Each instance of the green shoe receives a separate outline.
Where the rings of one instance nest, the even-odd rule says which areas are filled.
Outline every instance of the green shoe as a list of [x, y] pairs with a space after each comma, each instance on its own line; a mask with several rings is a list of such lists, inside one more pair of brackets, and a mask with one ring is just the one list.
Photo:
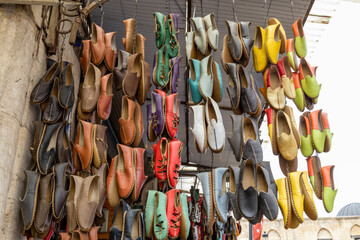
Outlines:
[[329, 165], [331, 166], [326, 166], [322, 168], [321, 167], [321, 171], [323, 182], [323, 194], [322, 192], [323, 198], [323, 202], [325, 209], [328, 213], [332, 212], [334, 204], [334, 202], [338, 189], [335, 189], [335, 186], [333, 176], [334, 165]]
[[153, 233], [154, 213], [155, 213], [155, 196], [157, 192], [158, 191], [150, 190], [149, 189], [146, 203], [145, 214], [145, 226], [146, 230], [145, 232], [147, 237], [151, 238], [151, 237]]
[[187, 239], [189, 235], [191, 225], [189, 217], [189, 213], [188, 209], [187, 198], [186, 194], [180, 194], [181, 203], [181, 207], [182, 211], [180, 221], [180, 238], [183, 239]]
[[321, 85], [319, 85], [314, 74], [311, 69], [312, 69], [308, 62], [303, 58], [301, 58], [299, 68], [300, 79], [302, 88], [304, 92], [308, 97], [313, 99], [318, 97], [320, 92]]
[[321, 117], [322, 115], [322, 110], [317, 110], [310, 113], [309, 116], [311, 131], [313, 145], [316, 150], [318, 153], [322, 153], [324, 151], [326, 134], [325, 133], [323, 130], [323, 126]]
[[154, 12], [153, 17], [154, 15], [155, 21], [155, 31], [154, 29], [155, 37], [156, 47], [160, 49], [164, 44], [165, 42], [165, 24], [166, 18], [164, 14], [158, 12]]
[[330, 127], [329, 125], [327, 113], [321, 112], [321, 125], [323, 129], [323, 132], [325, 136], [324, 151], [325, 152], [329, 152], [331, 148], [331, 144], [333, 135], [334, 134], [330, 132]]
[[169, 230], [167, 217], [166, 212], [167, 201], [167, 197], [165, 194], [161, 192], [157, 192], [155, 195], [155, 214], [153, 226], [154, 228], [154, 234], [156, 239], [159, 240], [163, 240], [167, 238], [168, 236], [168, 230]]
[[296, 54], [300, 57], [298, 58], [303, 58], [306, 56], [307, 52], [307, 48], [306, 39], [304, 33], [303, 26], [303, 22], [301, 18], [298, 19], [293, 23], [292, 28], [294, 33], [295, 39], [295, 46]]
[[165, 38], [166, 52], [169, 56], [171, 58], [177, 57], [180, 51], [180, 46], [177, 39], [176, 34], [175, 28], [172, 19], [168, 19], [166, 22], [165, 27]]
[[301, 115], [300, 118], [300, 122], [299, 126], [301, 142], [300, 147], [301, 152], [305, 158], [311, 156], [314, 150], [312, 143], [311, 137], [311, 133], [310, 122], [307, 116]]
[[155, 59], [156, 64], [154, 69], [153, 72], [153, 81], [156, 85], [161, 87], [162, 88], [166, 87], [169, 81], [170, 70], [169, 57], [169, 56], [165, 50], [167, 46], [162, 46], [156, 54], [156, 61]]
[[293, 100], [293, 101], [300, 112], [303, 112], [305, 107], [305, 98], [304, 93], [301, 87], [299, 77], [299, 73], [292, 73], [293, 80], [295, 88], [295, 97]]

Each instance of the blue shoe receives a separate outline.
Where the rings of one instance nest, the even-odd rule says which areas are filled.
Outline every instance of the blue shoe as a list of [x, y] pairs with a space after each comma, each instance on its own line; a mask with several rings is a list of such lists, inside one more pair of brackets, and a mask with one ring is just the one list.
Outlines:
[[202, 99], [202, 97], [199, 91], [200, 70], [200, 61], [195, 59], [190, 59], [189, 61], [190, 69], [188, 82], [189, 82], [190, 89], [192, 98], [194, 103], [199, 103]]
[[226, 193], [226, 177], [228, 173], [228, 168], [216, 168], [212, 170], [212, 176], [214, 185], [213, 187], [214, 205], [217, 213], [217, 217], [222, 223], [226, 223], [227, 219], [228, 205], [228, 196]]

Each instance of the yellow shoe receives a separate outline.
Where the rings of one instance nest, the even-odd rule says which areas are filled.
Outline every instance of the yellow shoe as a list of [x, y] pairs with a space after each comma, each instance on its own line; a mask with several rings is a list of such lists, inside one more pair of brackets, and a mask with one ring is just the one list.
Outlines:
[[290, 197], [293, 210], [296, 217], [299, 222], [302, 223], [303, 221], [304, 201], [304, 196], [301, 190], [300, 179], [301, 173], [303, 172], [290, 172], [292, 173], [288, 173], [288, 177], [290, 185]]
[[265, 47], [268, 59], [272, 64], [277, 64], [278, 60], [278, 57], [281, 46], [280, 31], [280, 24], [275, 24], [277, 25], [269, 25], [266, 29], [266, 34]]
[[268, 21], [268, 25], [273, 25], [280, 24], [280, 29], [279, 27], [280, 33], [281, 45], [280, 49], [280, 53], [283, 54], [285, 52], [286, 48], [286, 46], [287, 40], [285, 31], [282, 25], [278, 19], [274, 18], [269, 18]]
[[265, 37], [266, 31], [262, 28], [260, 26], [256, 26], [255, 30], [254, 45], [252, 49], [253, 52], [253, 56], [254, 68], [256, 72], [263, 72], [265, 69], [267, 65], [267, 57], [265, 47]]
[[286, 178], [283, 178], [275, 180], [278, 190], [278, 202], [283, 216], [284, 224], [284, 228], [287, 229], [290, 227], [291, 219], [291, 205], [289, 188], [287, 179]]
[[301, 171], [300, 182], [301, 190], [304, 196], [304, 210], [306, 214], [310, 219], [315, 220], [318, 218], [317, 210], [314, 202], [313, 195], [313, 191], [308, 181], [308, 176], [307, 171], [303, 171], [302, 173]]

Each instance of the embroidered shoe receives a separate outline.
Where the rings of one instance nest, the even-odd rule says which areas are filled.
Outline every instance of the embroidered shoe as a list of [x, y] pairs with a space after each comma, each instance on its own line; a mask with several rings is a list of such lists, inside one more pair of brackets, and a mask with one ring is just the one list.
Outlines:
[[179, 173], [181, 162], [181, 157], [183, 149], [183, 143], [176, 139], [172, 139], [168, 144], [168, 152], [169, 156], [167, 166], [167, 177], [168, 183], [170, 188], [175, 188], [178, 182], [179, 178]]
[[174, 94], [168, 95], [166, 98], [166, 117], [165, 115], [166, 122], [166, 126], [167, 132], [171, 138], [175, 138], [177, 136], [179, 121], [179, 107], [178, 92]]
[[161, 182], [165, 181], [167, 179], [167, 175], [168, 161], [170, 155], [169, 150], [169, 143], [167, 139], [163, 137], [163, 138], [160, 139], [158, 143], [153, 145], [154, 158], [155, 162], [154, 166], [155, 170], [155, 174], [156, 176], [159, 180]]
[[[180, 230], [180, 220], [182, 211], [181, 207], [181, 203], [180, 192], [178, 189], [170, 189], [166, 194], [167, 198], [166, 211], [169, 228], [169, 236], [171, 239], [175, 239], [179, 236]], [[159, 207], [163, 208], [163, 205]]]

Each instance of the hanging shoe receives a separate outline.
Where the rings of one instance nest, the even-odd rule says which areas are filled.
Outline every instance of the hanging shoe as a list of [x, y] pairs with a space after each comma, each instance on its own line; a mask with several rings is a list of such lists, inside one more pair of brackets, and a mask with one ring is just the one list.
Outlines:
[[233, 112], [236, 114], [242, 114], [243, 111], [240, 104], [241, 92], [241, 87], [239, 77], [239, 67], [237, 64], [233, 63], [228, 63], [226, 64], [229, 70], [229, 85], [227, 86], [227, 90], [230, 100]]
[[279, 71], [281, 78], [281, 82], [283, 86], [285, 94], [288, 98], [293, 99], [294, 99], [296, 95], [294, 83], [291, 70], [288, 56], [284, 56], [281, 60], [278, 61], [277, 67]]
[[268, 25], [266, 29], [266, 36], [265, 47], [267, 56], [269, 61], [273, 64], [277, 64], [279, 53], [281, 47], [280, 30], [280, 24], [275, 24], [277, 25]]
[[285, 229], [288, 229], [290, 227], [292, 218], [291, 219], [292, 213], [292, 209], [290, 197], [290, 193], [288, 179], [286, 178], [280, 178], [282, 179], [278, 179], [275, 181], [279, 192], [279, 196], [278, 203], [283, 216], [284, 226]]
[[128, 61], [127, 72], [122, 82], [122, 89], [124, 93], [124, 95], [128, 97], [129, 98], [133, 98], [136, 94], [141, 76], [142, 72], [142, 61], [141, 63], [142, 54], [138, 53], [129, 56]]
[[319, 95], [321, 87], [321, 84], [319, 85], [313, 72], [311, 67], [307, 61], [303, 58], [301, 58], [300, 61], [299, 67], [299, 71], [301, 86], [305, 94], [310, 98], [317, 98]]
[[329, 124], [328, 117], [327, 113], [321, 112], [321, 123], [325, 137], [324, 152], [329, 152], [331, 148], [331, 144], [333, 135], [334, 134], [330, 132], [330, 128]]
[[91, 39], [90, 43], [91, 49], [91, 58], [92, 62], [94, 65], [98, 65], [104, 60], [105, 54], [105, 44], [104, 29], [92, 22], [91, 29]]
[[272, 150], [274, 155], [279, 155], [279, 151], [276, 138], [276, 117], [277, 113], [276, 110], [275, 110], [270, 107], [264, 110], [267, 116], [268, 131], [271, 142]]
[[57, 152], [57, 158], [60, 164], [61, 163], [68, 163], [70, 172], [73, 172], [74, 165], [73, 161], [72, 152], [72, 145], [67, 132], [68, 125], [69, 124], [64, 122], [60, 128], [58, 134], [56, 146]]
[[145, 57], [145, 42], [146, 38], [142, 35], [138, 33], [136, 34], [135, 43], [136, 41], [135, 48], [135, 53], [138, 53], [142, 54], [142, 59], [140, 60], [144, 61]]
[[166, 114], [165, 112], [166, 125], [167, 133], [169, 134], [170, 138], [174, 138], [177, 136], [179, 123], [180, 119], [179, 118], [179, 105], [178, 94], [176, 93], [167, 96], [165, 101], [166, 107], [165, 105]]
[[180, 230], [179, 235], [181, 239], [187, 239], [189, 235], [190, 231], [191, 225], [189, 217], [189, 213], [187, 199], [187, 195], [182, 193], [180, 194], [181, 204], [181, 212], [182, 210], [180, 217]]
[[313, 195], [313, 191], [309, 183], [307, 176], [308, 176], [307, 171], [302, 171], [300, 177], [300, 185], [302, 193], [304, 196], [304, 211], [308, 217], [312, 220], [316, 220], [318, 217], [317, 210], [314, 202]]
[[177, 33], [175, 29], [175, 26], [172, 19], [170, 18], [169, 17], [166, 21], [165, 26], [165, 44], [166, 54], [169, 55], [169, 58], [173, 58], [178, 56], [180, 51], [180, 46], [176, 36], [177, 36]]
[[231, 210], [232, 210], [234, 216], [237, 221], [241, 219], [242, 218], [239, 207], [237, 198], [239, 186], [240, 167], [230, 166], [228, 167], [229, 171], [229, 189], [227, 193], [230, 205], [229, 205]]
[[212, 170], [212, 174], [213, 182], [214, 185], [212, 189], [213, 193], [214, 205], [217, 215], [218, 221], [219, 219], [222, 223], [226, 223], [227, 219], [227, 215], [228, 209], [229, 199], [227, 194], [225, 194], [226, 192], [226, 178], [228, 175], [228, 168], [216, 168]]
[[200, 74], [199, 87], [199, 91], [202, 97], [205, 99], [212, 96], [214, 82], [212, 70], [212, 63], [213, 59], [212, 55], [209, 55], [209, 56], [200, 61]]
[[134, 118], [135, 106], [135, 102], [123, 95], [122, 100], [121, 116], [119, 120], [120, 126], [120, 135], [122, 143], [126, 145], [130, 145], [134, 142], [135, 136], [135, 125]]
[[220, 153], [223, 149], [225, 145], [225, 131], [224, 127], [221, 113], [219, 108], [217, 104], [212, 98], [208, 97], [206, 100], [205, 111], [206, 120], [207, 124], [207, 133], [208, 143], [211, 150], [216, 153]]
[[294, 44], [294, 40], [292, 37], [291, 39], [287, 39], [286, 50], [286, 54], [288, 57], [290, 65], [293, 70], [293, 71], [297, 72], [298, 70], [298, 64], [295, 51]]
[[73, 66], [70, 62], [61, 72], [58, 84], [59, 84], [58, 88], [58, 93], [57, 98], [59, 103], [61, 107], [65, 109], [69, 109], [73, 107], [75, 97], [74, 94], [74, 78], [72, 72], [72, 66]]
[[273, 176], [270, 163], [269, 161], [263, 161], [262, 163], [262, 167], [266, 169], [269, 175], [269, 184], [268, 186], [274, 194], [277, 199], [277, 194], [278, 192], [274, 177]]
[[171, 26], [172, 32], [176, 34], [176, 37], [178, 37], [179, 27], [178, 29], [179, 18], [179, 14], [170, 13], [167, 17], [169, 19], [171, 19]]
[[59, 80], [57, 77], [54, 81], [53, 87], [49, 97], [45, 103], [43, 104], [46, 104], [42, 114], [42, 118], [43, 122], [50, 124], [54, 123], [59, 121], [63, 114], [64, 110], [59, 103], [58, 99], [57, 98], [59, 91]]
[[154, 159], [155, 162], [154, 167], [155, 174], [156, 176], [159, 180], [161, 182], [165, 181], [167, 178], [167, 170], [168, 160], [170, 155], [169, 150], [169, 142], [165, 137], [161, 138], [157, 144], [153, 145]]
[[243, 47], [242, 55], [239, 63], [245, 67], [247, 66], [250, 59], [251, 51], [252, 47], [254, 43], [254, 40], [251, 39], [250, 34], [250, 28], [251, 22], [239, 22], [238, 24], [240, 25], [242, 38], [241, 37], [241, 41], [243, 45], [242, 47]]
[[153, 225], [154, 233], [156, 239], [158, 240], [162, 240], [166, 239], [169, 235], [168, 234], [170, 230], [169, 227], [166, 211], [167, 199], [167, 195], [161, 192], [156, 192], [155, 197], [155, 209]]
[[112, 225], [110, 229], [109, 238], [110, 239], [117, 240], [121, 240], [123, 236], [123, 231], [125, 223], [125, 217], [126, 212], [130, 210], [130, 206], [124, 201], [126, 200], [121, 199], [116, 206], [115, 211], [113, 216]]
[[300, 116], [300, 120], [299, 127], [301, 140], [300, 149], [304, 157], [310, 157], [312, 154], [314, 150], [312, 143], [311, 132], [310, 122], [307, 116], [301, 115]]
[[111, 73], [106, 75], [101, 78], [101, 91], [97, 105], [97, 113], [100, 119], [105, 120], [109, 118], [111, 111], [112, 102], [113, 94], [113, 88], [112, 90], [113, 84], [113, 74]]
[[117, 159], [118, 157], [117, 164], [116, 175], [117, 185], [118, 191], [120, 198], [125, 199], [130, 195], [135, 185], [135, 167], [136, 169], [134, 155], [135, 155], [134, 150], [130, 147], [124, 145], [118, 144], [117, 143], [117, 148], [118, 152]]
[[329, 213], [333, 211], [334, 202], [338, 189], [335, 189], [334, 178], [333, 172], [335, 165], [330, 165], [321, 168], [321, 173], [323, 182], [322, 187], [323, 187], [322, 192], [322, 198], [325, 210]]
[[147, 197], [146, 205], [145, 210], [145, 230], [146, 228], [145, 236], [149, 238], [153, 235], [154, 231], [154, 227], [155, 211], [157, 207], [158, 202], [156, 202], [156, 198], [158, 198], [158, 192], [154, 190], [148, 190]]
[[155, 35], [155, 39], [156, 45], [158, 49], [162, 48], [165, 42], [165, 28], [166, 16], [163, 14], [159, 12], [154, 12], [153, 17], [154, 15], [155, 21], [155, 32], [154, 30]]
[[203, 105], [198, 105], [194, 106], [190, 106], [193, 112], [194, 120], [194, 124], [193, 128], [189, 128], [194, 136], [194, 140], [196, 148], [199, 153], [204, 153], [207, 147], [207, 137], [205, 120], [204, 107]]
[[117, 186], [116, 171], [117, 171], [119, 167], [118, 160], [118, 156], [116, 156], [112, 159], [108, 174], [107, 179], [106, 186], [107, 184], [107, 198], [110, 205], [110, 206], [115, 207], [119, 203], [120, 197]]
[[206, 55], [207, 53], [208, 43], [208, 39], [206, 34], [206, 30], [204, 25], [204, 19], [201, 17], [194, 17], [196, 18], [191, 18], [190, 20], [193, 26], [194, 30], [195, 38], [194, 36], [194, 41], [197, 47], [202, 54], [202, 55]]
[[144, 239], [144, 227], [143, 214], [141, 210], [142, 209], [130, 209], [125, 213], [125, 217], [124, 230], [122, 239], [124, 240], [143, 239]]
[[155, 84], [156, 85], [161, 87], [162, 88], [166, 87], [169, 81], [169, 74], [170, 70], [169, 57], [168, 53], [166, 51], [165, 47], [163, 47], [157, 51], [156, 56], [156, 64], [153, 70], [153, 80]]
[[267, 22], [269, 26], [270, 25], [273, 25], [280, 24], [280, 25], [279, 29], [281, 42], [280, 53], [281, 54], [285, 53], [285, 52], [287, 45], [287, 40], [285, 31], [282, 25], [278, 19], [274, 18], [269, 18]]
[[105, 54], [104, 61], [105, 65], [109, 71], [113, 71], [115, 66], [116, 56], [117, 52], [116, 41], [116, 32], [110, 32], [104, 34], [105, 44]]
[[120, 91], [122, 88], [122, 83], [127, 71], [128, 59], [130, 55], [129, 53], [123, 50], [118, 50], [117, 57], [117, 64], [114, 68], [113, 75], [114, 73], [115, 87], [116, 91]]
[[218, 103], [222, 100], [223, 92], [223, 85], [221, 72], [219, 64], [214, 61], [212, 61], [212, 65], [213, 83], [213, 87], [212, 98]]
[[72, 235], [68, 232], [59, 232], [58, 239], [56, 240], [72, 240]]
[[134, 120], [135, 128], [135, 137], [133, 142], [131, 145], [132, 147], [136, 147], [141, 143], [143, 132], [143, 131], [142, 112], [141, 107], [138, 103], [135, 102]]
[[276, 139], [280, 154], [287, 160], [291, 161], [292, 160], [297, 156], [297, 152], [298, 148], [297, 142], [293, 132], [292, 127], [289, 116], [283, 111], [279, 110], [276, 115]]
[[123, 20], [123, 22], [125, 25], [125, 38], [122, 38], [122, 42], [126, 52], [130, 53], [131, 55], [133, 52], [133, 46], [135, 26], [135, 19], [131, 18]]
[[252, 49], [253, 55], [253, 65], [256, 72], [262, 72], [266, 69], [268, 61], [265, 48], [265, 39], [266, 31], [262, 28], [260, 26], [256, 26], [255, 30], [254, 45]]
[[278, 69], [276, 65], [272, 65], [268, 73], [267, 78], [267, 99], [271, 107], [277, 110], [283, 109], [285, 106], [285, 95], [284, 90], [281, 79]]
[[93, 126], [90, 122], [86, 122], [81, 120], [78, 124], [77, 131], [77, 139], [74, 148], [77, 154], [75, 156], [75, 162], [80, 159], [81, 165], [81, 169], [84, 171], [89, 169], [93, 160], [93, 153], [92, 138]]
[[225, 22], [227, 26], [228, 30], [228, 42], [227, 42], [230, 53], [232, 57], [235, 62], [239, 62], [244, 50], [243, 48], [244, 46], [242, 42], [241, 25], [237, 22], [235, 22], [226, 20]]
[[313, 145], [315, 149], [318, 153], [322, 153], [324, 150], [326, 138], [326, 135], [323, 128], [322, 113], [322, 109], [311, 112], [309, 115], [310, 124], [311, 130], [311, 136]]
[[88, 64], [86, 75], [85, 73], [84, 81], [80, 89], [81, 109], [85, 112], [92, 112], [95, 107], [96, 107], [100, 94], [101, 76], [101, 72], [94, 64], [90, 63]]
[[98, 180], [99, 185], [98, 187], [99, 191], [98, 196], [99, 194], [99, 200], [96, 211], [96, 215], [99, 217], [102, 217], [103, 215], [103, 208], [106, 198], [106, 180], [108, 173], [108, 165], [107, 163], [103, 163], [99, 169], [92, 167], [92, 174], [95, 175], [99, 176], [99, 182]]
[[241, 87], [240, 102], [242, 110], [250, 115], [255, 118], [261, 115], [261, 101], [259, 96], [256, 90], [255, 89], [255, 85], [254, 80], [251, 74], [241, 65], [240, 64], [239, 71], [239, 75]]
[[189, 65], [190, 63], [190, 59], [196, 59], [196, 47], [194, 41], [195, 33], [192, 31], [186, 33], [186, 55], [188, 62]]
[[297, 144], [297, 147], [299, 150], [301, 142], [300, 138], [300, 134], [295, 120], [293, 111], [292, 107], [285, 105], [284, 109], [282, 110], [286, 113], [290, 120], [291, 126], [293, 133], [294, 136]]
[[294, 97], [293, 101], [300, 112], [303, 112], [305, 107], [305, 96], [303, 90], [301, 86], [299, 77], [299, 73], [292, 73], [293, 80], [295, 89], [295, 94], [296, 92], [295, 99]]
[[321, 163], [320, 159], [316, 156], [312, 156], [312, 157], [307, 158], [307, 163], [308, 171], [310, 182], [317, 198], [321, 200], [323, 198], [322, 194], [323, 182], [323, 178], [321, 172]]
[[149, 91], [151, 86], [150, 77], [150, 67], [148, 63], [144, 61], [142, 61], [142, 72], [139, 83], [136, 95], [136, 99], [137, 99], [139, 104], [142, 105], [145, 103], [146, 99], [146, 97]]
[[89, 237], [87, 232], [84, 232], [79, 229], [78, 229], [72, 233], [71, 240], [89, 240]]
[[[162, 134], [165, 126], [164, 107], [165, 96], [162, 96], [163, 91], [153, 91], [151, 95], [151, 124], [147, 127], [149, 127], [148, 131], [150, 132], [153, 131], [155, 138], [153, 141]], [[151, 136], [151, 134], [148, 135]], [[151, 140], [153, 139], [148, 139]]]
[[242, 158], [245, 159], [252, 159], [257, 164], [261, 164], [263, 160], [263, 154], [260, 141], [259, 139], [258, 126], [257, 121], [253, 118], [250, 117], [246, 115], [244, 115], [242, 119], [240, 130], [241, 134], [241, 138], [240, 136], [241, 142], [240, 147], [242, 150]]
[[52, 203], [52, 207], [53, 221], [56, 222], [60, 222], [63, 218], [65, 216], [66, 206], [66, 202], [69, 192], [69, 177], [67, 173], [68, 173], [68, 164], [66, 163], [62, 163], [60, 164], [56, 164], [53, 168], [54, 177], [53, 186]]
[[166, 193], [167, 197], [166, 213], [169, 227], [169, 232], [168, 234], [171, 239], [175, 239], [179, 236], [180, 230], [180, 219], [182, 211], [181, 206], [180, 191], [177, 189], [171, 189]]
[[134, 148], [135, 153], [136, 157], [135, 175], [135, 179], [136, 183], [132, 192], [131, 196], [131, 200], [135, 202], [137, 201], [140, 195], [141, 190], [148, 177], [149, 176], [145, 176], [144, 169], [144, 157], [145, 149], [143, 148]]
[[303, 23], [302, 18], [299, 18], [293, 23], [292, 28], [294, 33], [295, 39], [295, 47], [296, 53], [300, 59], [306, 57], [307, 51], [307, 47], [305, 35], [304, 36]]
[[292, 205], [292, 208], [298, 221], [301, 223], [304, 221], [303, 215], [304, 207], [304, 196], [301, 190], [300, 181], [300, 176], [302, 172], [290, 172], [292, 173], [288, 173], [288, 177], [290, 185], [290, 197]]
[[199, 103], [202, 99], [202, 97], [199, 90], [200, 70], [200, 61], [195, 59], [189, 59], [189, 67], [190, 65], [189, 72], [189, 77], [188, 81], [192, 98], [192, 99], [195, 104]]
[[242, 130], [243, 116], [245, 115], [236, 115], [232, 114], [230, 115], [232, 122], [232, 136], [230, 139], [228, 136], [228, 141], [232, 150], [234, 154], [235, 158], [236, 161], [241, 162], [242, 158], [243, 150], [241, 146], [242, 146]]
[[236, 63], [234, 59], [233, 59], [228, 45], [229, 39], [230, 38], [229, 35], [225, 35], [223, 39], [223, 46], [221, 56], [221, 62], [225, 72], [228, 74], [229, 74], [229, 69], [227, 65], [225, 64], [230, 63]]
[[107, 142], [106, 133], [107, 127], [103, 125], [97, 124], [93, 124], [92, 140], [93, 152], [93, 163], [96, 169], [102, 167], [100, 166], [107, 163]]
[[82, 51], [82, 55], [79, 59], [80, 62], [83, 75], [84, 76], [87, 71], [87, 67], [91, 60], [91, 50], [90, 41], [92, 40], [82, 40], [82, 46], [83, 44]]
[[213, 181], [211, 172], [202, 172], [197, 174], [197, 176], [199, 179], [201, 183], [203, 190], [203, 200], [204, 210], [206, 211], [206, 215], [207, 217], [206, 222], [203, 222], [203, 226], [205, 227], [205, 232], [210, 235], [212, 235], [213, 231], [213, 227], [215, 220], [214, 212], [215, 213], [213, 198], [213, 192], [212, 190], [214, 186], [213, 185]]
[[169, 74], [170, 84], [170, 89], [172, 94], [177, 93], [178, 93], [178, 84], [180, 80], [179, 76], [180, 72], [180, 62], [182, 58], [181, 55], [179, 55], [175, 57], [170, 59], [170, 66], [171, 70]]
[[292, 172], [296, 172], [298, 168], [298, 159], [296, 156], [295, 158], [291, 160], [286, 160], [280, 153], [278, 157], [279, 161], [279, 165], [281, 170], [285, 177], [288, 173]]
[[212, 50], [217, 51], [218, 48], [219, 32], [216, 25], [214, 13], [211, 13], [204, 17], [205, 28], [208, 39], [209, 44], [212, 49]]
[[69, 193], [66, 202], [66, 209], [67, 229], [69, 233], [71, 233], [75, 231], [77, 229], [78, 225], [76, 219], [76, 213], [79, 196], [80, 196], [83, 183], [84, 179], [83, 177], [74, 175], [70, 175], [69, 179], [70, 179]]

